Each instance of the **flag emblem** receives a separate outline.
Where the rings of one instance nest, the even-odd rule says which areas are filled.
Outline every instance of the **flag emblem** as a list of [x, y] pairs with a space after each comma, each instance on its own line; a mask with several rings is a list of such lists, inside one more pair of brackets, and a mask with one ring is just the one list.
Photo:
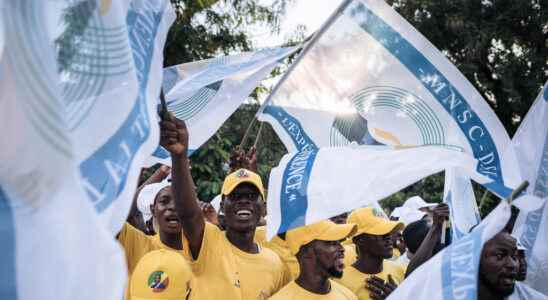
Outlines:
[[156, 271], [152, 273], [151, 274], [148, 279], [148, 285], [152, 290], [153, 292], [158, 293], [162, 292], [168, 287], [169, 283], [169, 277], [164, 272], [160, 271]]

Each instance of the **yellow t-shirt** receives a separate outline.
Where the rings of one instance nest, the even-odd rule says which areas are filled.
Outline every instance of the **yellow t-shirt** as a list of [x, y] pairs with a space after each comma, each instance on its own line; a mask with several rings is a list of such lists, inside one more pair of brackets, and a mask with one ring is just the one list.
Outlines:
[[358, 298], [348, 289], [330, 279], [331, 287], [331, 291], [327, 294], [323, 295], [310, 292], [301, 287], [294, 281], [293, 281], [287, 285], [272, 297], [268, 299], [275, 300], [300, 300], [304, 299], [311, 300], [357, 300]]
[[343, 277], [339, 279], [334, 279], [339, 283], [351, 290], [357, 296], [359, 300], [370, 300], [370, 290], [366, 288], [366, 279], [374, 275], [388, 282], [388, 275], [390, 274], [395, 283], [399, 285], [404, 279], [405, 271], [400, 265], [385, 259], [383, 262], [383, 272], [376, 274], [366, 274], [359, 271], [351, 265], [346, 267], [343, 272]]
[[273, 251], [278, 255], [289, 271], [291, 276], [291, 280], [298, 278], [300, 268], [297, 260], [295, 256], [291, 254], [290, 250], [286, 242], [279, 237], [275, 235], [270, 242], [266, 242], [260, 243], [263, 247], [271, 249]]
[[348, 244], [343, 246], [344, 250], [345, 250], [344, 255], [344, 265], [345, 269], [352, 265], [357, 259], [357, 254], [355, 246], [355, 244]]
[[252, 254], [244, 252], [232, 245], [226, 237], [225, 232], [213, 225], [206, 222], [201, 249], [197, 259], [192, 263], [195, 279], [192, 286], [192, 299], [253, 300], [265, 300], [284, 286], [289, 280], [289, 273], [276, 253], [267, 248], [262, 248], [258, 254]]
[[256, 227], [254, 238], [254, 241], [259, 244], [263, 244], [267, 243], [266, 232], [266, 226], [258, 226], [260, 227]]

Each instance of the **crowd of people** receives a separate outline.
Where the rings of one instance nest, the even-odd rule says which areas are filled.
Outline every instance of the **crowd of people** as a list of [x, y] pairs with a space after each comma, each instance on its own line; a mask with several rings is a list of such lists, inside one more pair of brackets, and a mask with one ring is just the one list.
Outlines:
[[[125, 298], [134, 300], [179, 299], [239, 299], [243, 300], [268, 299], [385, 299], [414, 272], [428, 272], [418, 268], [450, 243], [450, 233], [443, 223], [449, 219], [449, 207], [445, 204], [430, 204], [418, 197], [410, 198], [401, 208], [394, 210], [389, 218], [376, 207], [359, 208], [331, 219], [296, 228], [267, 240], [265, 231], [266, 215], [266, 192], [260, 176], [256, 172], [256, 154], [239, 152], [230, 159], [231, 172], [225, 179], [220, 192], [220, 202], [216, 205], [198, 200], [187, 157], [188, 133], [185, 123], [167, 114], [161, 123], [161, 145], [171, 153], [172, 167], [162, 166], [139, 187], [126, 224], [117, 236], [126, 254], [129, 278]], [[506, 228], [485, 244], [481, 255], [478, 279], [478, 299], [505, 299], [521, 286], [519, 282], [525, 280], [527, 263], [516, 239], [511, 235], [512, 219]]]

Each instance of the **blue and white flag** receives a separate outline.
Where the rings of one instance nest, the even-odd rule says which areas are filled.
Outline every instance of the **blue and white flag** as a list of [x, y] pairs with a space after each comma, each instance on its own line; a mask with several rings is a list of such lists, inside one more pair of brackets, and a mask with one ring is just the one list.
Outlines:
[[548, 206], [547, 204], [548, 198], [541, 199], [532, 195], [527, 195], [519, 198], [512, 203], [521, 210], [514, 226], [513, 234], [525, 248], [528, 266], [526, 279], [524, 283], [534, 289], [548, 296], [548, 287], [546, 283], [548, 282]]
[[63, 95], [69, 127], [75, 147], [75, 155], [80, 167], [83, 187], [101, 218], [114, 235], [118, 233], [126, 219], [136, 188], [141, 168], [144, 162], [156, 148], [159, 140], [159, 130], [156, 119], [157, 108], [156, 104], [162, 83], [163, 52], [167, 31], [176, 17], [168, 0], [134, 0], [129, 1], [100, 1], [93, 5], [94, 1], [82, 2], [71, 17], [87, 20], [79, 30], [68, 30], [60, 39], [60, 48], [58, 57], [63, 83]]
[[[2, 131], [0, 155], [0, 243], [2, 250], [0, 257], [0, 298], [14, 300], [55, 299], [67, 300], [80, 299], [118, 299], [122, 298], [126, 272], [125, 260], [118, 244], [102, 222], [80, 183], [78, 156], [71, 133], [63, 99], [54, 46], [47, 29], [50, 24], [58, 24], [59, 19], [51, 20], [51, 16], [62, 15], [57, 6], [48, 1], [19, 0], [15, 1], [2, 1], [4, 7], [0, 11], [0, 18], [5, 24], [6, 44], [0, 63], [0, 127]], [[115, 1], [108, 11], [109, 0], [99, 6], [105, 14], [105, 22], [120, 9]], [[79, 8], [85, 8], [86, 3], [81, 2]]]
[[269, 182], [269, 192], [267, 204], [268, 215], [267, 232], [269, 238], [282, 232], [332, 217], [359, 207], [364, 207], [391, 195], [423, 178], [441, 171], [447, 168], [459, 166], [470, 177], [480, 183], [486, 183], [492, 180], [476, 172], [478, 161], [468, 154], [450, 148], [438, 146], [429, 146], [409, 147], [405, 149], [396, 149], [390, 146], [358, 146], [354, 147], [330, 147], [318, 148], [308, 147], [298, 152], [289, 153], [283, 157], [279, 165], [271, 171]]
[[548, 197], [548, 82], [546, 84], [535, 101], [512, 139], [512, 143], [514, 147], [523, 179], [529, 181], [530, 185], [527, 192], [541, 198]]
[[[295, 46], [290, 48], [275, 48], [252, 52], [247, 52], [231, 56], [226, 56], [178, 65], [164, 69], [164, 78], [163, 87], [166, 94], [167, 108], [178, 118], [185, 121], [190, 134], [189, 147], [189, 156], [209, 139], [247, 98], [266, 76], [286, 58], [300, 48]], [[167, 165], [171, 164], [169, 153], [160, 146], [155, 152], [149, 164], [160, 162]]]
[[451, 238], [455, 241], [465, 236], [469, 232], [471, 228], [480, 223], [481, 219], [471, 182], [466, 173], [457, 168], [448, 168], [445, 171], [444, 203], [447, 203], [450, 209], [451, 233], [452, 231]]
[[478, 292], [477, 288], [480, 259], [483, 245], [503, 229], [511, 216], [510, 204], [503, 200], [499, 205], [471, 232], [449, 246], [419, 267], [394, 290], [387, 299], [425, 299], [448, 300], [457, 299], [476, 300]]
[[[258, 118], [272, 125], [290, 153], [298, 150], [309, 141], [318, 147], [347, 145], [352, 142], [373, 145], [379, 144], [397, 146], [424, 145], [442, 145], [459, 149], [474, 156], [479, 161], [478, 172], [509, 187], [514, 187], [521, 183], [515, 156], [512, 152], [508, 134], [488, 104], [454, 65], [424, 37], [382, 0], [346, 0], [304, 49], [284, 78], [277, 85]], [[505, 189], [502, 194], [508, 194], [511, 190]]]

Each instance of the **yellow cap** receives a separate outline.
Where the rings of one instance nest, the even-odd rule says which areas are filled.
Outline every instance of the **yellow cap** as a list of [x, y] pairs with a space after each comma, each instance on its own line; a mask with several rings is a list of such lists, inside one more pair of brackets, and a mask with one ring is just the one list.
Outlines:
[[225, 196], [229, 194], [239, 185], [243, 183], [249, 183], [254, 185], [259, 191], [262, 196], [263, 200], [265, 200], [264, 189], [261, 178], [258, 174], [246, 169], [240, 169], [228, 175], [225, 179], [223, 184], [221, 193]]
[[190, 290], [190, 282], [192, 278], [192, 272], [188, 263], [179, 253], [168, 250], [157, 250], [147, 253], [138, 263], [134, 271], [130, 281], [130, 295], [132, 300], [157, 300], [161, 299], [172, 300], [185, 300]]
[[301, 247], [315, 240], [330, 241], [340, 241], [354, 234], [356, 230], [356, 226], [353, 224], [336, 224], [330, 221], [322, 221], [294, 229], [287, 232], [286, 236], [286, 240], [292, 254], [296, 255], [299, 251]]
[[401, 230], [404, 228], [404, 224], [400, 222], [390, 221], [384, 218], [381, 212], [378, 212], [375, 208], [371, 207], [361, 208], [355, 210], [351, 212], [347, 219], [347, 223], [357, 224], [357, 230], [356, 235], [363, 234], [363, 233], [373, 235], [385, 235], [392, 232], [396, 230]]

